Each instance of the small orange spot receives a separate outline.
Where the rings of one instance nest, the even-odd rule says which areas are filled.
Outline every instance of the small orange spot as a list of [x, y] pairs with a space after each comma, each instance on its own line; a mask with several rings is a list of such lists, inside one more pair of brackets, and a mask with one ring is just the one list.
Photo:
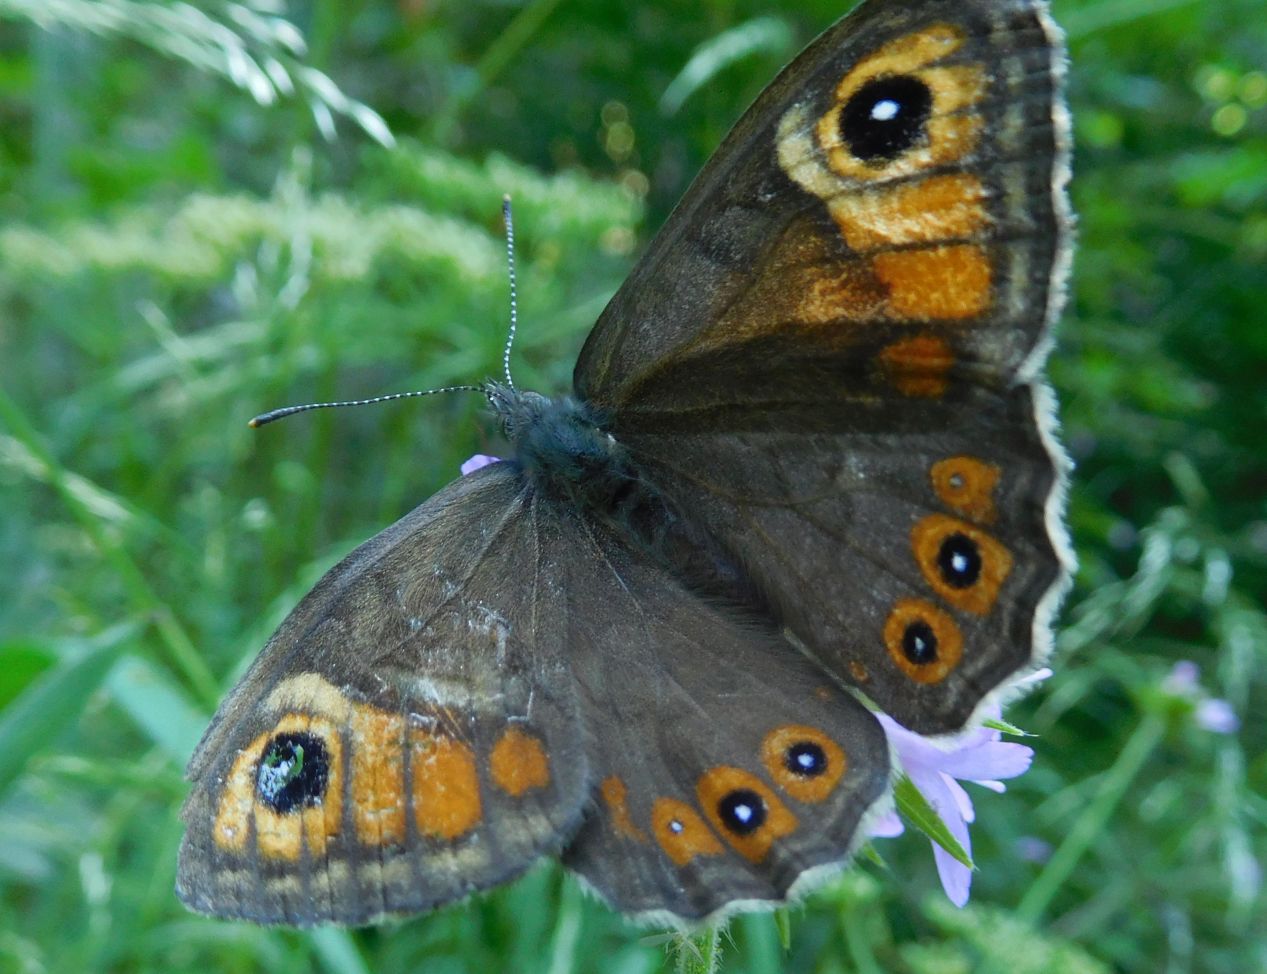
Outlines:
[[[902, 599], [897, 602], [886, 621], [884, 629], [884, 641], [891, 658], [908, 677], [920, 684], [935, 684], [940, 682], [961, 662], [963, 650], [963, 637], [961, 631], [950, 615], [931, 602], [919, 599]], [[921, 637], [926, 638], [930, 635], [935, 644], [935, 650], [928, 662], [921, 662], [911, 658], [907, 651], [908, 631], [919, 625]]]
[[417, 829], [421, 834], [452, 841], [473, 829], [483, 818], [476, 760], [470, 746], [449, 737], [412, 729], [409, 733], [411, 792]]
[[902, 182], [892, 186], [882, 185], [862, 194], [843, 194], [829, 201], [829, 207], [850, 247], [863, 252], [880, 248], [916, 244], [930, 244], [948, 240], [971, 237], [985, 227], [988, 218], [984, 207], [985, 189], [980, 179], [967, 173], [931, 176], [915, 182]]
[[849, 663], [850, 674], [857, 683], [865, 683], [869, 682], [870, 678], [869, 672], [864, 664], [857, 660], [851, 660]]
[[618, 834], [637, 841], [646, 841], [646, 836], [633, 822], [630, 816], [627, 803], [627, 789], [625, 784], [618, 776], [609, 776], [600, 783], [600, 793], [610, 812], [613, 827]]
[[891, 343], [879, 352], [879, 362], [884, 373], [895, 388], [904, 396], [924, 398], [939, 398], [944, 395], [948, 386], [948, 374], [955, 362], [953, 351], [944, 339], [928, 335], [917, 335]]
[[353, 705], [350, 723], [351, 771], [351, 795], [357, 838], [363, 844], [379, 847], [395, 843], [403, 843], [406, 837], [406, 801], [404, 767], [404, 741], [405, 723], [402, 717], [362, 705]]
[[[762, 745], [762, 759], [771, 777], [789, 796], [803, 802], [816, 803], [825, 800], [836, 787], [847, 768], [846, 757], [841, 747], [820, 729], [805, 725], [784, 725], [774, 729], [765, 736]], [[826, 765], [811, 775], [795, 769], [789, 758], [798, 744], [816, 746]]]
[[989, 309], [991, 298], [991, 268], [986, 254], [979, 246], [966, 244], [942, 246], [924, 249], [878, 253], [871, 260], [876, 277], [889, 288], [889, 316], [899, 319], [915, 321], [960, 320], [977, 317]]
[[[325, 792], [318, 802], [280, 814], [259, 801], [254, 801], [254, 823], [258, 850], [264, 858], [298, 860], [305, 845], [312, 856], [324, 856], [329, 838], [338, 834], [342, 827], [343, 767], [341, 738], [333, 723], [323, 718], [293, 712], [282, 717], [260, 745], [261, 753], [269, 740], [280, 734], [305, 733], [319, 737], [326, 747], [328, 766]], [[250, 786], [253, 797], [259, 754], [251, 767]]]
[[[933, 514], [923, 518], [914, 525], [911, 536], [914, 556], [925, 579], [939, 596], [956, 608], [983, 616], [993, 607], [1001, 587], [1011, 570], [1013, 561], [1007, 549], [989, 534], [968, 522], [940, 514]], [[944, 574], [946, 569], [943, 547], [953, 540], [959, 535], [959, 542], [975, 552], [979, 562], [975, 580], [966, 585], [956, 584]]]
[[[744, 857], [753, 863], [763, 861], [775, 840], [796, 830], [798, 823], [797, 819], [777, 797], [771, 789], [755, 776], [738, 768], [727, 766], [718, 766], [707, 771], [698, 780], [696, 788], [698, 801], [708, 820], [719, 834]], [[727, 798], [740, 791], [754, 793], [762, 804], [760, 814], [764, 816], [759, 825], [749, 831], [740, 831], [728, 826], [722, 815], [722, 805]]]
[[946, 505], [969, 519], [981, 523], [992, 523], [995, 519], [996, 513], [993, 494], [1002, 473], [998, 466], [970, 456], [955, 456], [937, 462], [931, 467], [930, 475], [934, 491]]
[[677, 866], [682, 866], [698, 855], [711, 856], [719, 855], [724, 851], [724, 847], [693, 808], [684, 801], [662, 797], [656, 799], [652, 806], [651, 817], [653, 832], [662, 849]]
[[544, 747], [538, 738], [513, 726], [502, 735], [494, 746], [490, 759], [490, 772], [495, 785], [516, 798], [530, 790], [545, 787], [550, 781], [549, 765]]
[[819, 685], [813, 690], [814, 694], [820, 701], [827, 702], [832, 702], [834, 699], [834, 695], [830, 687]]

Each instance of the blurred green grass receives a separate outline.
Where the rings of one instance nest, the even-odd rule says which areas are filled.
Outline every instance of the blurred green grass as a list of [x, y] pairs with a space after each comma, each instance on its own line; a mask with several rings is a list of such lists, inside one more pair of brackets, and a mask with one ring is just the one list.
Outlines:
[[[471, 381], [498, 370], [506, 316], [499, 196], [514, 194], [521, 261], [518, 383], [551, 392], [565, 388], [578, 343], [638, 251], [737, 114], [796, 47], [841, 14], [841, 1], [609, 4], [315, 0], [282, 7], [200, 3], [206, 23], [176, 4], [83, 0], [61, 5], [0, 1], [0, 471], [0, 795], [0, 971], [386, 970], [651, 971], [666, 965], [666, 947], [589, 900], [551, 864], [509, 887], [422, 919], [366, 931], [305, 934], [210, 921], [184, 913], [172, 892], [183, 762], [213, 706], [291, 605], [339, 555], [431, 494], [492, 433], [474, 401], [458, 397], [310, 417], [252, 433], [244, 420], [273, 405]], [[1264, 736], [1267, 567], [1267, 327], [1267, 23], [1258, 0], [1072, 0], [1055, 6], [1070, 34], [1080, 242], [1071, 301], [1051, 367], [1077, 469], [1070, 511], [1081, 567], [1053, 661], [1058, 675], [1008, 717], [1037, 735], [1035, 768], [1004, 795], [979, 802], [973, 904], [957, 912], [940, 897], [925, 841], [901, 838], [790, 913], [787, 951], [771, 916], [741, 917], [719, 941], [723, 971], [1211, 971], [1267, 970], [1261, 864], [1267, 856]], [[1161, 685], [1174, 663], [1187, 659], [1242, 718], [1237, 734], [1212, 734]]]

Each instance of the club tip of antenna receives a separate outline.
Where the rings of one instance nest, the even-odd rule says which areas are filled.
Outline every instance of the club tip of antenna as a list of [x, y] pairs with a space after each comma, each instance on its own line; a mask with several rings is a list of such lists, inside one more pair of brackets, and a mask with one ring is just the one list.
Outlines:
[[253, 429], [258, 428], [263, 425], [260, 421], [261, 417], [257, 416], [249, 420], [247, 424], [249, 428]]
[[503, 204], [507, 205], [511, 203], [511, 195], [508, 193], [503, 193]]

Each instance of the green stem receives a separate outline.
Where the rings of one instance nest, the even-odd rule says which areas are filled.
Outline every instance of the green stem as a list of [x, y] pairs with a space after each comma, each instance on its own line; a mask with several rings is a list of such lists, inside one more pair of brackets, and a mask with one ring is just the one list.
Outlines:
[[841, 919], [846, 948], [858, 974], [884, 974], [884, 970], [873, 953], [863, 920], [863, 909], [856, 901], [845, 905], [841, 912]]
[[143, 573], [120, 542], [114, 539], [70, 485], [70, 476], [45, 447], [42, 439], [16, 403], [0, 388], [0, 416], [9, 427], [14, 437], [41, 464], [43, 477], [59, 496], [98, 550], [116, 570], [135, 610], [152, 619], [173, 663], [202, 701], [213, 708], [219, 696], [218, 682], [197, 651], [195, 645], [168, 608], [149, 585]]
[[692, 936], [682, 936], [676, 945], [676, 974], [717, 974], [720, 957], [720, 925], [714, 924], [698, 935]]
[[1146, 715], [1127, 741], [1114, 763], [1105, 774], [1098, 791], [1077, 820], [1019, 904], [1016, 911], [1017, 918], [1031, 925], [1036, 924], [1097, 837], [1101, 835], [1123, 797], [1163, 737], [1166, 726], [1161, 718], [1153, 715]]

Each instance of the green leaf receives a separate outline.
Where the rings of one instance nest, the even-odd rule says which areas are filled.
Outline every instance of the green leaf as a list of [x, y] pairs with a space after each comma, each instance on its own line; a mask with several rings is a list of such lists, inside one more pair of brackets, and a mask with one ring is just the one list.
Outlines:
[[209, 718], [167, 675], [148, 660], [132, 656], [119, 661], [107, 678], [106, 685], [114, 701], [132, 721], [177, 764], [183, 767], [200, 738]]
[[108, 629], [69, 661], [39, 677], [5, 709], [0, 719], [0, 795], [19, 776], [30, 759], [50, 745], [67, 726], [75, 724], [88, 699], [101, 684], [124, 643], [130, 641], [139, 627], [131, 622]]
[[907, 776], [901, 775], [894, 790], [896, 802], [901, 814], [910, 824], [944, 849], [959, 862], [971, 869], [976, 869], [972, 859], [950, 832], [946, 825], [925, 797], [915, 786]]
[[792, 44], [792, 33], [788, 23], [778, 17], [764, 16], [741, 23], [719, 34], [699, 46], [665, 91], [660, 103], [661, 111], [668, 116], [676, 113], [690, 96], [703, 87], [726, 67], [756, 52], [768, 51], [783, 57], [790, 51]]
[[982, 721], [982, 726], [996, 730], [1011, 736], [1028, 737], [1035, 736], [1012, 724], [1002, 719], [989, 719]]

